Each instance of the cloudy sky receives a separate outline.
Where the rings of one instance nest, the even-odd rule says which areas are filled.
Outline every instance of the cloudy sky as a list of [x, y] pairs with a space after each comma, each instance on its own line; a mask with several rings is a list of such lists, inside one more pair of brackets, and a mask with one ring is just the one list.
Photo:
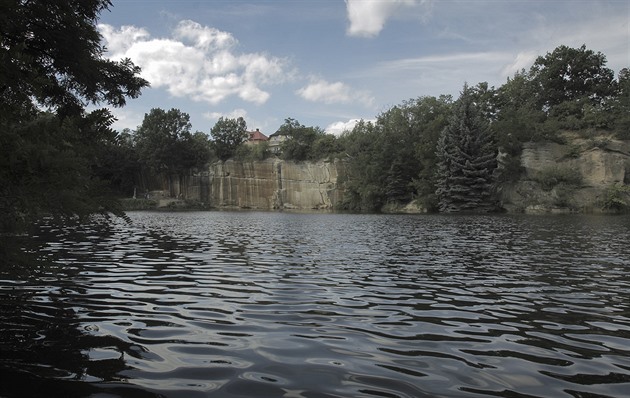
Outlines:
[[577, 48], [585, 43], [587, 48], [605, 53], [609, 67], [616, 72], [630, 65], [630, 5], [629, 1], [565, 0], [345, 0], [113, 0], [113, 8], [102, 14], [99, 26], [111, 59], [131, 58], [151, 85], [138, 100], [130, 100], [126, 108], [113, 110], [118, 119], [115, 128], [136, 128], [151, 108], [177, 108], [190, 115], [194, 131], [209, 132], [219, 117], [243, 117], [251, 130], [258, 128], [268, 135], [276, 131], [286, 118], [291, 117], [308, 126], [320, 126], [333, 134], [352, 124], [353, 119], [370, 119], [407, 99], [444, 94], [457, 96], [465, 81], [472, 85], [485, 81], [497, 88], [519, 69], [530, 67], [536, 56], [545, 54], [562, 44]]

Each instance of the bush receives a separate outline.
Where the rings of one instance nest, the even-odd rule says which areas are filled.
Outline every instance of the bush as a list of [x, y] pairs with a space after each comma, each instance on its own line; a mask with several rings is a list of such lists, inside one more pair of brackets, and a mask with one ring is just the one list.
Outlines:
[[579, 186], [582, 182], [582, 176], [579, 170], [569, 167], [551, 166], [543, 169], [536, 173], [532, 179], [540, 184], [544, 190], [549, 191], [561, 183], [570, 186]]
[[620, 211], [621, 212], [630, 210], [630, 186], [618, 184], [609, 187], [606, 191], [602, 207], [606, 210]]
[[259, 161], [264, 160], [269, 157], [270, 154], [268, 142], [263, 142], [253, 145], [242, 144], [235, 150], [234, 157], [235, 159], [243, 161]]
[[595, 148], [604, 149], [611, 143], [611, 139], [607, 137], [603, 137], [601, 136], [599, 137], [594, 137], [589, 139], [588, 142], [590, 148]]

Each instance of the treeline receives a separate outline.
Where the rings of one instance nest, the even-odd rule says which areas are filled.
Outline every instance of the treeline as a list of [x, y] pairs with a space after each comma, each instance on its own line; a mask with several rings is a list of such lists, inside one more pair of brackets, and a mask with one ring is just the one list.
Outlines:
[[[520, 158], [523, 143], [543, 140], [562, 141], [562, 131], [572, 130], [596, 141], [603, 133], [622, 139], [630, 139], [630, 70], [622, 68], [617, 77], [606, 65], [606, 56], [583, 47], [576, 48], [561, 46], [553, 51], [537, 58], [531, 68], [517, 73], [498, 89], [483, 82], [472, 86], [464, 85], [459, 98], [425, 96], [405, 101], [378, 115], [373, 123], [362, 121], [338, 137], [328, 134], [319, 127], [305, 126], [295, 119], [287, 118], [274, 134], [287, 137], [281, 144], [279, 153], [271, 153], [267, 142], [247, 146], [248, 130], [245, 120], [220, 118], [210, 131], [210, 137], [200, 132], [191, 135], [188, 115], [178, 110], [152, 109], [135, 132], [127, 131], [120, 135], [127, 159], [135, 159], [136, 174], [143, 169], [153, 172], [176, 174], [212, 161], [229, 159], [260, 160], [273, 156], [296, 161], [314, 161], [324, 159], [342, 159], [347, 163], [346, 202], [342, 204], [346, 209], [375, 211], [390, 203], [405, 203], [415, 199], [431, 211], [489, 211], [497, 204], [494, 190], [498, 184], [519, 179], [521, 173]], [[127, 167], [114, 172], [120, 182], [132, 174]], [[125, 186], [118, 186], [119, 191], [130, 192], [131, 180]], [[453, 196], [459, 196], [458, 204], [453, 204]], [[495, 161], [500, 152], [500, 162]]]
[[[606, 57], [585, 47], [575, 48], [560, 46], [553, 51], [537, 58], [530, 69], [520, 71], [498, 88], [490, 87], [484, 82], [471, 87], [465, 86], [457, 100], [448, 96], [422, 97], [404, 102], [380, 114], [374, 123], [360, 123], [351, 131], [339, 137], [350, 163], [349, 187], [351, 192], [347, 206], [354, 209], [375, 210], [390, 202], [405, 202], [417, 197], [427, 209], [440, 211], [469, 209], [468, 205], [453, 207], [444, 202], [445, 185], [454, 183], [445, 177], [444, 168], [454, 166], [444, 159], [445, 148], [439, 143], [449, 135], [460, 134], [468, 135], [468, 146], [475, 140], [490, 139], [483, 145], [495, 147], [491, 150], [500, 154], [498, 164], [487, 163], [487, 167], [494, 167], [492, 178], [481, 181], [482, 185], [489, 182], [494, 185], [516, 180], [521, 176], [520, 155], [525, 142], [548, 141], [563, 142], [562, 131], [572, 130], [597, 142], [605, 134], [624, 140], [630, 139], [630, 69], [622, 68], [616, 79], [613, 71], [606, 67]], [[483, 158], [488, 152], [460, 148], [459, 173], [466, 169], [466, 160], [471, 165]], [[474, 189], [471, 176], [483, 170], [466, 170], [468, 182], [454, 188], [462, 194]], [[488, 209], [497, 198], [483, 192], [485, 204], [481, 207]], [[468, 198], [472, 209], [479, 198]], [[470, 112], [467, 116], [461, 113], [464, 106]]]
[[[328, 135], [316, 127], [306, 127], [289, 118], [278, 131], [290, 137], [283, 144], [282, 158], [293, 160], [314, 160], [326, 158], [342, 158], [348, 165], [347, 193], [344, 208], [356, 210], [378, 210], [388, 203], [404, 203], [417, 198], [428, 210], [451, 211], [488, 211], [497, 205], [494, 190], [498, 184], [516, 180], [521, 176], [520, 155], [524, 142], [549, 141], [563, 142], [562, 131], [572, 130], [596, 142], [605, 134], [624, 140], [630, 139], [630, 69], [624, 68], [616, 75], [606, 65], [605, 55], [582, 46], [578, 48], [560, 46], [551, 52], [538, 57], [530, 69], [518, 72], [499, 88], [491, 87], [485, 82], [472, 86], [464, 85], [459, 99], [444, 95], [438, 97], [426, 96], [405, 101], [378, 115], [374, 123], [362, 121], [339, 137]], [[265, 153], [258, 148], [257, 157], [264, 157]], [[245, 155], [251, 154], [247, 148]]]
[[[86, 111], [87, 104], [124, 105], [127, 98], [137, 97], [149, 83], [139, 77], [139, 69], [128, 59], [117, 62], [106, 60], [96, 25], [99, 14], [111, 4], [106, 0], [71, 0], [51, 3], [41, 0], [16, 3], [3, 11], [0, 21], [0, 233], [22, 227], [43, 216], [66, 218], [101, 213], [122, 214], [118, 197], [131, 195], [140, 175], [150, 172], [166, 175], [181, 174], [214, 161], [235, 158], [253, 160], [272, 156], [267, 145], [244, 145], [248, 130], [244, 119], [220, 118], [208, 133], [192, 132], [188, 114], [178, 110], [151, 109], [135, 131], [114, 132], [112, 115], [105, 109]], [[278, 156], [292, 160], [342, 159], [348, 165], [345, 208], [359, 210], [377, 210], [388, 203], [403, 203], [415, 198], [422, 201], [428, 208], [441, 211], [492, 210], [496, 184], [520, 176], [519, 157], [523, 142], [542, 140], [561, 140], [561, 130], [575, 130], [594, 139], [602, 132], [630, 140], [630, 72], [626, 67], [616, 75], [606, 67], [605, 55], [588, 49], [562, 46], [539, 58], [530, 69], [519, 72], [498, 89], [483, 83], [463, 87], [460, 97], [421, 97], [402, 102], [377, 116], [375, 122], [361, 122], [337, 138], [316, 127], [308, 127], [289, 117], [277, 131], [286, 137]]]

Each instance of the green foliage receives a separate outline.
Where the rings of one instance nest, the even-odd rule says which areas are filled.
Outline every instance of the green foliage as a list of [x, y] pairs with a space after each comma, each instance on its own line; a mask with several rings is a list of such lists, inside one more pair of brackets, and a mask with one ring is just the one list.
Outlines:
[[582, 149], [580, 145], [575, 144], [571, 144], [569, 148], [569, 150], [566, 156], [572, 158], [579, 158], [582, 152]]
[[615, 97], [611, 102], [611, 109], [610, 113], [612, 120], [612, 128], [618, 139], [625, 140], [630, 140], [630, 68], [623, 68], [619, 73], [617, 83], [617, 91]]
[[419, 163], [419, 167], [416, 175], [413, 179], [413, 185], [417, 194], [422, 200], [425, 206], [431, 209], [435, 208], [434, 203], [437, 203], [437, 198], [434, 197], [436, 186], [435, 172], [438, 160], [435, 149], [441, 132], [446, 126], [452, 111], [453, 102], [452, 96], [443, 96], [437, 97], [420, 97], [414, 101], [406, 102], [412, 111], [413, 128], [416, 132], [415, 153], [413, 157], [417, 159]]
[[602, 205], [603, 209], [608, 210], [623, 212], [630, 211], [630, 186], [620, 184], [616, 184], [609, 187], [606, 191], [604, 199]]
[[379, 131], [373, 123], [361, 120], [350, 132], [343, 133], [340, 139], [345, 148], [346, 154], [348, 179], [345, 186], [346, 190], [344, 208], [354, 210], [374, 211], [379, 209], [385, 201], [383, 190], [384, 183], [381, 157], [382, 152], [376, 143], [379, 137]]
[[113, 198], [107, 184], [95, 176], [92, 171], [100, 151], [99, 145], [113, 132], [99, 123], [108, 124], [111, 120], [102, 118], [105, 113], [98, 112], [97, 115], [78, 116], [61, 120], [56, 115], [44, 113], [2, 132], [0, 136], [2, 152], [0, 159], [0, 211], [3, 215], [0, 224], [0, 231], [10, 230], [24, 226], [44, 215], [51, 215], [57, 218], [84, 217], [94, 212], [103, 212], [110, 211], [120, 215], [120, 206]]
[[133, 191], [137, 184], [137, 179], [142, 169], [140, 160], [136, 149], [133, 144], [133, 138], [128, 129], [120, 133], [112, 140], [103, 144], [101, 148], [102, 152], [97, 162], [94, 167], [94, 174], [104, 181], [108, 181], [111, 189], [119, 195], [129, 197], [133, 195]]
[[[542, 110], [536, 108], [534, 101], [535, 97], [534, 88], [530, 80], [528, 74], [524, 71], [515, 74], [512, 78], [508, 78], [507, 82], [497, 90], [496, 100], [498, 105], [497, 119], [493, 124], [492, 128], [498, 135], [498, 143], [505, 151], [505, 140], [501, 137], [508, 137], [511, 147], [517, 142], [520, 143], [541, 140], [540, 127], [546, 116]], [[513, 153], [512, 148], [506, 152]]]
[[591, 148], [595, 148], [604, 149], [612, 142], [610, 138], [608, 137], [602, 136], [599, 136], [595, 137], [589, 138], [588, 142], [588, 146]]
[[436, 149], [438, 159], [436, 196], [437, 194], [439, 210], [443, 212], [478, 211], [483, 212], [494, 210], [495, 204], [493, 199], [494, 177], [494, 172], [497, 166], [497, 149], [492, 137], [488, 123], [475, 103], [471, 90], [465, 85], [460, 97], [455, 105], [453, 115], [445, 129], [441, 133]]
[[320, 127], [307, 127], [301, 124], [296, 120], [288, 117], [276, 132], [287, 137], [285, 141], [281, 143], [282, 158], [286, 160], [302, 161], [309, 160], [318, 160], [323, 153], [315, 153], [314, 149], [318, 150], [322, 147], [314, 148], [315, 143], [326, 134]]
[[323, 134], [314, 140], [310, 153], [310, 158], [313, 160], [319, 160], [329, 158], [333, 158], [337, 156], [343, 152], [343, 147], [339, 139], [335, 136], [331, 134]]
[[142, 124], [135, 132], [134, 140], [141, 163], [149, 167], [153, 172], [169, 174], [180, 174], [193, 167], [199, 167], [206, 163], [210, 157], [209, 141], [205, 134], [198, 132], [193, 136], [190, 132], [191, 125], [189, 121], [189, 115], [177, 109], [166, 111], [159, 108], [153, 108], [144, 118]]
[[543, 168], [532, 177], [532, 179], [540, 184], [544, 190], [548, 191], [560, 184], [576, 187], [582, 184], [582, 176], [579, 170], [575, 168], [563, 166], [562, 167], [554, 165]]
[[[137, 76], [140, 70], [128, 60], [113, 61], [102, 58], [104, 52], [96, 25], [97, 16], [111, 4], [107, 0], [74, 0], [53, 2], [40, 0], [25, 1], [9, 0], [2, 3], [0, 15], [0, 164], [0, 231], [11, 230], [33, 222], [43, 215], [51, 215], [61, 218], [89, 215], [96, 212], [113, 211], [120, 214], [120, 207], [109, 190], [109, 183], [100, 180], [97, 175], [99, 168], [107, 162], [109, 148], [115, 139], [115, 133], [109, 128], [113, 120], [110, 112], [102, 109], [85, 114], [84, 103], [105, 103], [115, 107], [124, 105], [127, 97], [137, 97], [148, 83]], [[37, 109], [49, 109], [51, 113], [42, 113]]]
[[346, 208], [362, 210], [377, 210], [389, 203], [407, 203], [419, 194], [422, 202], [432, 208], [434, 187], [434, 173], [436, 161], [435, 147], [440, 131], [446, 126], [452, 103], [451, 96], [422, 97], [404, 102], [379, 115], [375, 123], [359, 122], [351, 132], [345, 133], [340, 137], [339, 142], [345, 149], [348, 173]]
[[248, 137], [246, 121], [241, 117], [234, 119], [220, 117], [215, 125], [211, 128], [211, 135], [214, 141], [214, 149], [220, 160], [225, 161], [234, 155], [238, 147], [244, 143]]
[[269, 146], [269, 142], [262, 142], [252, 145], [242, 145], [237, 148], [234, 155], [234, 158], [244, 161], [261, 161], [266, 159], [270, 156]]
[[552, 52], [537, 58], [531, 69], [530, 73], [535, 89], [537, 103], [539, 107], [552, 113], [557, 112], [554, 108], [568, 102], [582, 101], [597, 105], [603, 104], [614, 92], [614, 72], [605, 67], [606, 57], [601, 53], [595, 53], [584, 45], [577, 49], [571, 48], [563, 45], [558, 47]]
[[516, 74], [497, 90], [497, 119], [493, 126], [501, 146], [501, 135], [510, 134], [519, 142], [536, 141], [560, 141], [560, 130], [615, 129], [623, 136], [624, 129], [623, 125], [630, 126], [630, 117], [624, 116], [630, 112], [630, 105], [627, 98], [622, 95], [626, 75], [620, 72], [619, 81], [615, 81], [613, 71], [607, 68], [605, 56], [582, 47], [576, 49], [565, 46], [559, 46], [552, 52], [538, 58], [529, 71], [522, 71]]
[[3, 2], [0, 19], [0, 81], [2, 104], [1, 111], [5, 112], [7, 106], [18, 112], [31, 108], [33, 100], [42, 105], [57, 110], [60, 115], [76, 115], [82, 113], [84, 102], [107, 103], [116, 106], [124, 106], [127, 97], [135, 98], [148, 83], [137, 76], [140, 71], [128, 58], [117, 62], [103, 58], [104, 47], [100, 43], [101, 38], [96, 27], [97, 16], [111, 5], [109, 0], [30, 1], [8, 0]]

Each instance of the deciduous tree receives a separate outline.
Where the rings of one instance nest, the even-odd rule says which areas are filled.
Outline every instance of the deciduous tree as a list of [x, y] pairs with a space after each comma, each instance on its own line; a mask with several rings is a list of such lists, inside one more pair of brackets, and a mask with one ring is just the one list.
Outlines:
[[577, 49], [562, 45], [545, 55], [538, 57], [530, 70], [530, 78], [534, 84], [535, 92], [539, 107], [551, 114], [563, 111], [557, 108], [564, 103], [577, 102], [583, 106], [587, 104], [596, 105], [601, 105], [614, 94], [614, 72], [606, 67], [606, 58], [604, 54], [587, 49], [584, 45]]
[[167, 177], [170, 184], [172, 175], [177, 175], [181, 178], [185, 172], [194, 167], [201, 167], [208, 161], [210, 154], [209, 142], [206, 135], [200, 132], [191, 135], [190, 115], [174, 108], [168, 111], [158, 108], [154, 108], [145, 116], [141, 126], [139, 126], [135, 134], [135, 143], [141, 163], [147, 166], [155, 173], [159, 173]]
[[112, 61], [103, 57], [104, 49], [96, 26], [97, 16], [111, 5], [108, 0], [28, 0], [9, 0], [0, 2], [0, 215], [0, 230], [7, 230], [31, 223], [44, 213], [63, 217], [88, 215], [94, 212], [120, 211], [116, 201], [106, 194], [105, 185], [94, 174], [95, 166], [102, 155], [103, 144], [116, 136], [110, 128], [113, 119], [109, 111], [99, 110], [86, 114], [85, 105], [89, 103], [122, 106], [128, 97], [135, 98], [148, 83], [138, 76], [140, 70], [129, 60]]
[[282, 156], [284, 159], [300, 161], [309, 160], [316, 160], [320, 154], [314, 153], [314, 143], [324, 136], [325, 132], [320, 127], [307, 127], [301, 124], [296, 120], [288, 117], [278, 130], [279, 133], [287, 136], [287, 138], [281, 145]]
[[217, 156], [224, 161], [235, 155], [236, 149], [247, 140], [248, 136], [247, 129], [247, 125], [245, 121], [241, 116], [236, 119], [232, 119], [220, 117], [211, 130], [211, 135], [214, 141], [214, 146]]

